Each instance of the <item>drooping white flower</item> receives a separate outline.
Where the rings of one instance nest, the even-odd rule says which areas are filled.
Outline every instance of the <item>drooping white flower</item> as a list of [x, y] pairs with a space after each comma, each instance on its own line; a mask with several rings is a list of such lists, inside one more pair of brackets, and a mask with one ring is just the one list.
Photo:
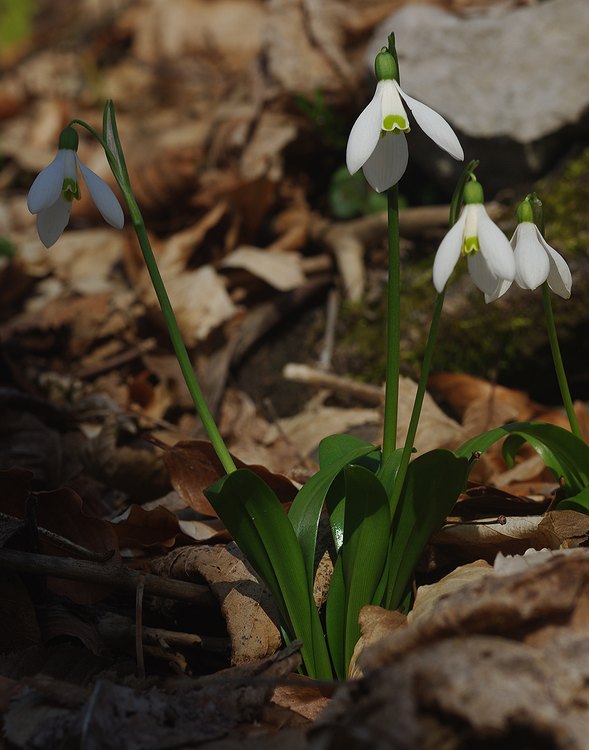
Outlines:
[[[565, 299], [571, 298], [572, 275], [566, 262], [559, 253], [546, 242], [537, 226], [532, 222], [520, 222], [517, 227], [511, 239], [511, 245], [514, 251], [515, 263], [515, 281], [522, 289], [534, 290], [546, 281], [553, 292]], [[498, 290], [500, 296], [509, 288], [510, 283]]]
[[102, 216], [109, 224], [118, 229], [124, 226], [124, 217], [122, 209], [111, 188], [96, 174], [82, 163], [77, 154], [78, 136], [74, 129], [68, 126], [60, 135], [58, 154], [54, 159], [37, 177], [30, 188], [27, 200], [27, 205], [30, 212], [37, 215], [37, 228], [40, 239], [47, 248], [51, 247], [61, 235], [68, 223], [73, 200], [81, 198], [78, 176], [79, 169], [90, 194]]
[[[496, 299], [507, 289], [515, 276], [515, 260], [511, 246], [504, 234], [489, 217], [483, 204], [483, 192], [478, 182], [470, 182], [465, 186], [464, 197], [466, 204], [458, 220], [442, 240], [435, 257], [433, 268], [433, 281], [438, 294], [442, 292], [461, 255], [467, 257], [468, 269], [474, 283], [485, 295], [486, 303]], [[506, 282], [507, 287], [502, 289]]]
[[[514, 252], [515, 264], [515, 281], [522, 289], [533, 290], [546, 282], [552, 291], [566, 300], [571, 296], [572, 278], [570, 270], [566, 262], [559, 253], [546, 242], [536, 223], [536, 219], [543, 223], [541, 202], [535, 193], [531, 193], [522, 201], [517, 210], [518, 224], [510, 242]], [[511, 287], [511, 282], [503, 282], [491, 297], [495, 299], [505, 293]]]
[[427, 136], [457, 160], [463, 160], [464, 156], [462, 148], [455, 133], [443, 117], [429, 107], [406, 94], [397, 81], [398, 74], [395, 58], [384, 48], [376, 58], [375, 65], [378, 81], [373, 98], [354, 123], [348, 139], [346, 155], [346, 161], [349, 172], [353, 174], [362, 168], [367, 181], [378, 192], [382, 192], [398, 182], [406, 170], [408, 159], [408, 150], [405, 134], [410, 131], [409, 121], [403, 102], [407, 105], [415, 120]]

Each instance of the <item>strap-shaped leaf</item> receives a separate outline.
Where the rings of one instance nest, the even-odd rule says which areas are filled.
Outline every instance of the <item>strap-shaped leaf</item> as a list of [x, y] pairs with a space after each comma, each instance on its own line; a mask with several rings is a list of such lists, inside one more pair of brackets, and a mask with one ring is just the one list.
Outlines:
[[303, 557], [294, 532], [280, 502], [274, 493], [262, 479], [248, 469], [240, 469], [227, 475], [206, 490], [205, 494], [251, 564], [272, 591], [291, 636], [303, 640], [302, 655], [307, 671], [312, 675], [321, 679], [330, 679], [333, 674], [318, 614], [312, 598], [312, 589], [308, 585]]
[[320, 456], [323, 462], [320, 469], [301, 489], [293, 501], [288, 515], [301, 549], [307, 573], [308, 588], [312, 590], [317, 532], [320, 515], [328, 492], [334, 479], [345, 467], [356, 459], [374, 451], [374, 445], [350, 436], [342, 436], [332, 436], [323, 440], [319, 447]]
[[458, 457], [450, 451], [439, 449], [421, 455], [409, 464], [404, 486], [393, 522], [393, 530], [389, 560], [390, 570], [387, 592], [386, 606], [391, 609], [396, 609], [400, 604], [415, 567], [426, 544], [434, 531], [441, 526], [454, 505], [459, 494], [465, 489], [468, 471], [468, 459], [464, 456]]
[[336, 560], [329, 589], [326, 605], [325, 621], [327, 641], [335, 674], [339, 680], [344, 680], [346, 676], [346, 665], [344, 652], [345, 644], [345, 619], [346, 593], [344, 580], [341, 553]]
[[569, 492], [577, 494], [589, 485], [589, 446], [569, 431], [555, 425], [537, 422], [515, 423], [505, 425], [473, 438], [466, 442], [456, 451], [456, 455], [469, 457], [476, 452], [483, 452], [500, 439], [508, 436], [504, 449], [507, 460], [512, 460], [523, 441], [529, 442], [539, 454], [546, 465], [555, 475], [557, 479], [562, 477]]
[[344, 530], [344, 543], [341, 549], [342, 567], [346, 593], [345, 632], [344, 659], [347, 668], [360, 632], [358, 620], [360, 610], [363, 606], [372, 603], [374, 593], [381, 579], [388, 552], [391, 522], [388, 497], [383, 486], [377, 477], [368, 469], [362, 466], [349, 466], [344, 471], [346, 490]]
[[586, 514], [589, 514], [589, 487], [586, 487], [584, 490], [572, 497], [560, 501], [556, 507], [557, 510], [572, 510]]

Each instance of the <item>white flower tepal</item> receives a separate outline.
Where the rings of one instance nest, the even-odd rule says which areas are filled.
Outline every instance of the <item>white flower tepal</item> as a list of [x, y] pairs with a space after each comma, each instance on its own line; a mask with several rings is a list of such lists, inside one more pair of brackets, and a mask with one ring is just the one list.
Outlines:
[[445, 236], [436, 253], [433, 268], [433, 280], [436, 290], [441, 293], [461, 256], [466, 256], [469, 272], [474, 283], [485, 295], [486, 303], [496, 299], [506, 291], [515, 276], [515, 260], [511, 246], [504, 234], [489, 217], [483, 204], [483, 192], [479, 183], [475, 181], [466, 184], [464, 194], [465, 206], [458, 220]]
[[537, 226], [531, 222], [521, 222], [517, 227], [511, 240], [511, 244], [514, 250], [516, 268], [515, 281], [522, 289], [534, 290], [546, 281], [553, 292], [565, 299], [571, 297], [572, 279], [570, 270], [566, 262], [559, 253], [545, 241]]
[[368, 183], [378, 192], [383, 192], [399, 181], [406, 169], [408, 161], [408, 150], [405, 134], [411, 130], [404, 103], [426, 135], [457, 160], [464, 159], [463, 150], [452, 128], [437, 112], [406, 94], [401, 88], [397, 80], [398, 76], [397, 64], [392, 54], [384, 47], [374, 62], [378, 81], [373, 98], [354, 123], [347, 143], [346, 160], [348, 169], [352, 175], [362, 167]]
[[60, 135], [59, 149], [55, 158], [37, 177], [30, 188], [27, 201], [29, 211], [37, 216], [37, 228], [39, 236], [44, 245], [49, 248], [56, 242], [68, 224], [73, 200], [81, 198], [78, 176], [79, 169], [90, 194], [102, 216], [109, 224], [118, 229], [124, 226], [124, 217], [122, 209], [111, 188], [97, 175], [83, 164], [77, 155], [78, 137], [74, 129], [68, 126]]

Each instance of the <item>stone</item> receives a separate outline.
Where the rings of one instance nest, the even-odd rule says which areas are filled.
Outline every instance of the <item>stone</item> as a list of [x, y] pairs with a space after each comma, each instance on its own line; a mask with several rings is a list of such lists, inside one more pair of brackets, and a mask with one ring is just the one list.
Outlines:
[[[478, 174], [488, 189], [495, 190], [542, 175], [572, 144], [589, 133], [589, 84], [587, 78], [589, 63], [589, 3], [585, 0], [549, 0], [532, 6], [499, 10], [480, 16], [461, 17], [431, 5], [410, 4], [396, 12], [378, 27], [367, 52], [367, 62], [372, 70], [375, 56], [392, 30], [395, 34], [400, 65], [401, 85], [408, 93], [441, 113], [454, 127], [465, 150], [465, 159], [482, 159]], [[442, 152], [415, 126], [411, 132], [410, 154], [429, 174], [434, 170], [451, 185], [462, 167]]]

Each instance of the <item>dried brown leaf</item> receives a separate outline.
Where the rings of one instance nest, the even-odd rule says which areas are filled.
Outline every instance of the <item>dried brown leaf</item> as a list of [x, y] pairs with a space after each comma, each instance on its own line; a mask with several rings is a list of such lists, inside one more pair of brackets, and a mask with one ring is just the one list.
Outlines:
[[277, 626], [278, 618], [274, 603], [269, 593], [245, 564], [237, 548], [230, 549], [220, 545], [181, 548], [154, 563], [155, 571], [181, 579], [203, 577], [209, 584], [213, 593], [219, 601], [231, 641], [232, 653], [232, 664], [243, 664], [274, 654], [281, 645], [281, 637]]
[[[160, 446], [165, 448], [164, 458], [174, 489], [186, 503], [205, 516], [217, 516], [202, 491], [219, 479], [225, 472], [211, 444], [206, 441], [190, 440], [192, 441], [182, 441], [171, 447]], [[291, 502], [298, 489], [284, 476], [275, 474], [260, 466], [251, 465], [247, 467], [259, 475], [275, 492], [282, 502]], [[246, 467], [245, 463], [235, 460], [238, 468]]]
[[[476, 377], [459, 373], [437, 373], [428, 379], [428, 388], [437, 398], [445, 402], [463, 421], [469, 435], [473, 435], [509, 421], [524, 421], [530, 418], [533, 413], [537, 411], [537, 407], [524, 392], [500, 386]], [[467, 416], [469, 420], [467, 428], [466, 422]], [[507, 414], [507, 419], [503, 418]]]
[[134, 550], [143, 550], [152, 548], [169, 547], [174, 546], [177, 536], [180, 532], [179, 522], [175, 515], [163, 507], [156, 507], [148, 511], [137, 505], [131, 505], [113, 525], [114, 532], [117, 536], [119, 547]]
[[222, 261], [221, 267], [232, 269], [243, 269], [280, 291], [289, 291], [304, 285], [305, 279], [301, 264], [301, 257], [296, 253], [270, 252], [255, 247], [240, 246]]

